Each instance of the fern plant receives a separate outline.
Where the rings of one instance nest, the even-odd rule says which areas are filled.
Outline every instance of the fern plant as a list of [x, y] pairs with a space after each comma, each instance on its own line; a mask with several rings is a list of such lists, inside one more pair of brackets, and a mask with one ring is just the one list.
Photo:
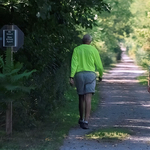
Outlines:
[[0, 101], [8, 102], [9, 101], [13, 101], [16, 99], [14, 98], [20, 97], [22, 93], [26, 92], [30, 92], [31, 89], [34, 89], [34, 87], [30, 86], [29, 87], [25, 86], [23, 81], [29, 77], [32, 73], [36, 71], [37, 70], [33, 70], [29, 72], [25, 71], [22, 73], [21, 74], [21, 70], [23, 66], [24, 65], [18, 62], [15, 65], [13, 62], [11, 59], [12, 59], [12, 56], [11, 49], [7, 49], [5, 58], [4, 60], [2, 56], [0, 56]]

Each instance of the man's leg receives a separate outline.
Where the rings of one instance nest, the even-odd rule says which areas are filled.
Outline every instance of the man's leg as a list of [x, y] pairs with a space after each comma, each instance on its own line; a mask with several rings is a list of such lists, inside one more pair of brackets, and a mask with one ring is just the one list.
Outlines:
[[88, 93], [90, 94], [85, 94], [85, 121], [87, 121], [88, 123], [89, 119], [91, 110], [91, 105], [92, 93]]
[[79, 95], [79, 110], [80, 120], [83, 120], [84, 118], [84, 112], [85, 104], [84, 95]]
[[84, 129], [88, 129], [89, 127], [88, 128], [88, 123], [90, 115], [91, 107], [91, 102], [92, 94], [86, 94], [84, 95], [85, 103], [85, 110], [84, 108], [85, 116], [84, 121], [81, 125], [80, 123], [80, 127]]

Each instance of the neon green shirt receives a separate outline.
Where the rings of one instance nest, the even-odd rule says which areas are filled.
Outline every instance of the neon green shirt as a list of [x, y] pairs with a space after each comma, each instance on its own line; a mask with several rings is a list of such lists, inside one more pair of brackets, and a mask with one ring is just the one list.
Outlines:
[[94, 47], [90, 45], [86, 44], [83, 44], [75, 48], [72, 56], [71, 65], [71, 76], [69, 77], [74, 77], [75, 73], [83, 71], [90, 71], [95, 72], [96, 69], [96, 67], [99, 73], [99, 76], [102, 77], [103, 73], [103, 67], [100, 56], [98, 50]]

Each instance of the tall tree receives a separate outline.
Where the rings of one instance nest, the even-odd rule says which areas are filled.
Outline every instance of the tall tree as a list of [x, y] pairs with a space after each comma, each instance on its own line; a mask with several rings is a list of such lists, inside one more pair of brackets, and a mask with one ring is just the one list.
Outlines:
[[131, 36], [126, 38], [126, 43], [129, 50], [129, 54], [134, 58], [136, 59], [137, 63], [146, 67], [148, 67], [150, 64], [150, 60], [149, 62], [150, 56], [150, 19], [150, 11], [149, 13], [150, 2], [148, 1], [136, 0], [138, 1], [133, 1], [133, 2], [130, 9], [132, 13], [132, 17], [130, 22], [132, 26], [133, 30], [132, 34], [129, 35]]
[[77, 26], [81, 26], [83, 28], [90, 28], [94, 25], [95, 21], [94, 19], [95, 15], [92, 10], [100, 12], [104, 10], [109, 10], [108, 5], [102, 0], [94, 0], [96, 1], [88, 0], [48, 0], [27, 0], [23, 1], [17, 0], [2, 0], [0, 3], [0, 24], [1, 28], [4, 24], [14, 24], [18, 25], [25, 35], [25, 42], [23, 48], [18, 51], [14, 56], [15, 61], [18, 61], [24, 63], [24, 67], [23, 70], [29, 70], [36, 69], [37, 72], [29, 82], [33, 84], [37, 89], [24, 97], [23, 97], [21, 102], [16, 103], [16, 107], [19, 112], [13, 113], [22, 121], [17, 123], [19, 124], [33, 126], [33, 121], [37, 119], [44, 119], [52, 110], [63, 102], [64, 91], [65, 91], [68, 85], [68, 80], [70, 69], [70, 59], [73, 47], [77, 45], [80, 41], [79, 37], [80, 31], [77, 30]]

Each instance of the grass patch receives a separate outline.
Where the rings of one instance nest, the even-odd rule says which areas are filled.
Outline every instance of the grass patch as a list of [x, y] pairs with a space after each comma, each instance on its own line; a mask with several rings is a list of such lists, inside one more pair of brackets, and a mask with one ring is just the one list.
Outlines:
[[84, 137], [86, 137], [86, 139], [99, 140], [110, 141], [119, 140], [123, 140], [130, 136], [131, 132], [129, 130], [122, 128], [103, 128], [105, 129], [100, 129], [92, 132], [88, 134]]
[[141, 76], [137, 77], [137, 79], [141, 85], [148, 85], [148, 76]]
[[[47, 119], [48, 120], [42, 123], [40, 122], [37, 128], [30, 130], [26, 130], [21, 132], [15, 131], [13, 131], [13, 135], [11, 137], [7, 137], [5, 134], [5, 129], [0, 129], [0, 149], [3, 150], [54, 150], [59, 150], [59, 148], [63, 143], [64, 138], [65, 138], [69, 131], [71, 127], [74, 127], [78, 125], [77, 123], [79, 118], [78, 107], [78, 96], [75, 88], [70, 88], [65, 94], [65, 103], [63, 106], [59, 107], [54, 111], [51, 114]], [[92, 112], [96, 109], [99, 102], [99, 93], [97, 89], [96, 91], [92, 98]]]

